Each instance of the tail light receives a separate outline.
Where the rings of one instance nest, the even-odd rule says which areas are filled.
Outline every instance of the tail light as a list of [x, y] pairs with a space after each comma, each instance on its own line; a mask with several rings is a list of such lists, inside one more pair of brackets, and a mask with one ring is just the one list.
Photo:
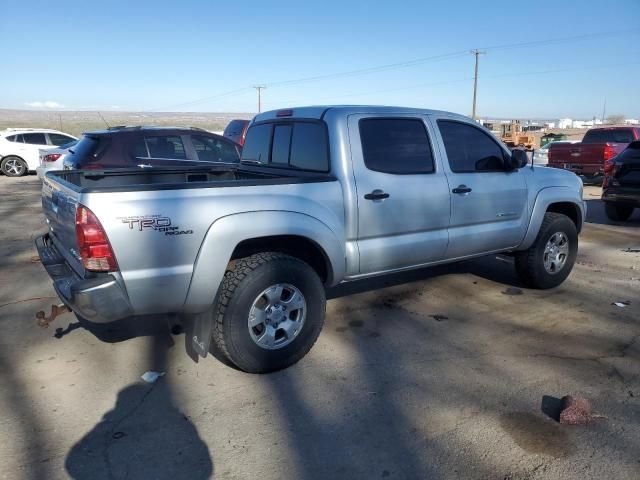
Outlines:
[[604, 160], [606, 161], [616, 156], [616, 152], [613, 146], [609, 145], [605, 145], [604, 150]]
[[54, 162], [58, 160], [62, 155], [63, 154], [58, 153], [55, 153], [51, 154], [47, 154], [42, 157], [42, 161], [45, 162]]
[[103, 272], [114, 271], [118, 269], [117, 263], [105, 231], [96, 216], [87, 208], [78, 204], [76, 211], [76, 236], [79, 253], [84, 266], [88, 271]]
[[610, 175], [614, 172], [615, 162], [611, 157], [607, 158], [606, 157], [606, 146], [605, 149], [605, 153], [604, 172], [605, 174]]

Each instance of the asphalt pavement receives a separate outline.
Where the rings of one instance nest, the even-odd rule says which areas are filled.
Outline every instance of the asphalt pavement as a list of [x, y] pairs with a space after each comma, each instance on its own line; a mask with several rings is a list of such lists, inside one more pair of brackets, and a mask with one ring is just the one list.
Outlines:
[[[548, 291], [528, 290], [517, 283], [511, 263], [494, 257], [355, 283], [330, 291], [325, 329], [309, 355], [288, 370], [261, 376], [242, 373], [210, 357], [196, 363], [185, 354], [185, 335], [172, 328], [175, 318], [157, 317], [99, 326], [78, 320], [72, 313], [61, 316], [46, 330], [36, 326], [35, 313], [57, 302], [49, 278], [37, 260], [33, 240], [45, 227], [39, 203], [39, 182], [35, 176], [13, 179], [1, 176], [0, 181], [0, 443], [0, 478], [19, 479], [217, 478], [222, 479], [461, 479], [640, 479], [640, 211], [629, 222], [614, 224], [605, 218], [597, 187], [585, 188], [589, 211], [574, 272], [562, 286]], [[568, 393], [588, 398], [599, 417], [587, 426], [565, 426], [553, 419], [560, 398]], [[167, 373], [153, 384], [144, 383], [139, 376], [150, 370]]]

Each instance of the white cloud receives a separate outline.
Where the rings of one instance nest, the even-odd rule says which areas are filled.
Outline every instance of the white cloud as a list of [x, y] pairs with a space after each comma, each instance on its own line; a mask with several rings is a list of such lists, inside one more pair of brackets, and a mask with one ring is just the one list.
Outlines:
[[47, 108], [51, 109], [58, 108], [62, 108], [65, 106], [55, 101], [49, 101], [51, 100], [48, 101], [40, 101], [26, 102], [25, 105], [29, 107], [38, 108]]

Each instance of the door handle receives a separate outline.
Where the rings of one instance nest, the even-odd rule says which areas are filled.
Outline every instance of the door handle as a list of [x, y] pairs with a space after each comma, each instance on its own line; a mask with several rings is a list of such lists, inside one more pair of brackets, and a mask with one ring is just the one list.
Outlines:
[[453, 189], [452, 192], [456, 194], [467, 194], [471, 192], [472, 190], [471, 188], [466, 186], [467, 185], [459, 185], [459, 186]]
[[368, 200], [380, 200], [388, 198], [390, 195], [379, 189], [375, 189], [370, 193], [364, 195], [364, 198]]

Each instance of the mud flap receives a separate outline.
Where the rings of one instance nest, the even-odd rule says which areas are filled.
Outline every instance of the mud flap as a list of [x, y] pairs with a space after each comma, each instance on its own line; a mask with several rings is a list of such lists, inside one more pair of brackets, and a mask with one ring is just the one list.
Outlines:
[[207, 355], [210, 348], [213, 324], [213, 313], [211, 309], [207, 310], [207, 311], [194, 315], [190, 318], [191, 327], [190, 331], [191, 335], [191, 346], [196, 353], [204, 359]]

